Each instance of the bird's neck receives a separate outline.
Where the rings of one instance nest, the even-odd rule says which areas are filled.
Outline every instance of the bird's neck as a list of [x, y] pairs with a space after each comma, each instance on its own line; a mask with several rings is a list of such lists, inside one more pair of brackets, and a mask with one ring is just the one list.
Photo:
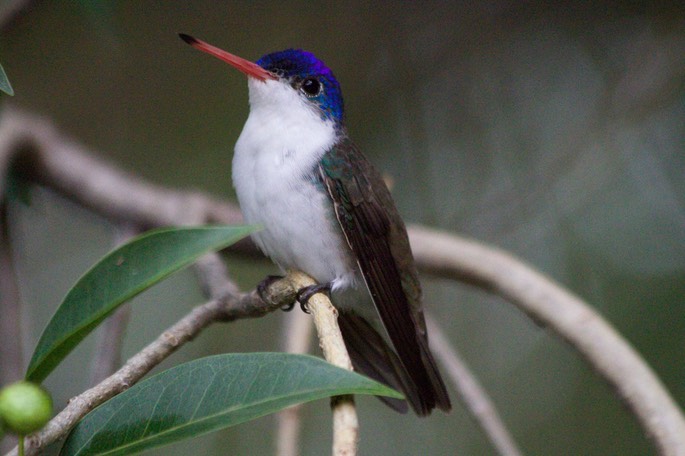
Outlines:
[[338, 142], [342, 133], [332, 120], [322, 120], [306, 106], [275, 104], [268, 105], [258, 104], [252, 106], [246, 123], [236, 145], [236, 154], [245, 154], [250, 161], [258, 161], [265, 166], [282, 166], [289, 162], [289, 166], [305, 169], [310, 169], [320, 160], [322, 156]]

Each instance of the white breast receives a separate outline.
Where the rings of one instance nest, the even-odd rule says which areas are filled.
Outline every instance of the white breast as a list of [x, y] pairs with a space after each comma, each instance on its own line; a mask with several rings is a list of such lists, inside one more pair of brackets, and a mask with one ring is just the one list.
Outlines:
[[332, 121], [324, 121], [290, 86], [279, 81], [262, 82], [249, 78], [251, 112], [236, 145], [233, 161], [233, 181], [242, 211], [248, 223], [262, 225], [264, 229], [253, 235], [253, 239], [266, 254], [283, 269], [294, 268], [307, 273], [320, 283], [332, 282], [335, 289], [345, 288], [354, 283], [356, 267], [333, 212], [333, 206], [325, 190], [318, 182], [318, 164], [322, 156], [336, 142], [336, 131]]

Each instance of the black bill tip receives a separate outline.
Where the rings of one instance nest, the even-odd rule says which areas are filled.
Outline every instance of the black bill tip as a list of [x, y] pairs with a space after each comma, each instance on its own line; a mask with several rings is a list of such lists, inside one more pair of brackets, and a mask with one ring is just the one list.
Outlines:
[[182, 40], [191, 45], [197, 43], [197, 39], [189, 35], [183, 33], [179, 33], [179, 36]]

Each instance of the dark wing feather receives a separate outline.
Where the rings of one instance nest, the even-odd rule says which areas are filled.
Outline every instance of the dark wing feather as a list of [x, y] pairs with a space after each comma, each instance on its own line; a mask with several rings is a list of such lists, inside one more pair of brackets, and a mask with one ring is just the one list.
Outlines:
[[[396, 371], [405, 394], [415, 411], [421, 415], [428, 414], [436, 406], [444, 410], [450, 410], [450, 402], [443, 382], [428, 347], [424, 318], [421, 310], [420, 287], [404, 224], [380, 175], [349, 139], [344, 138], [322, 158], [320, 173], [329, 194], [333, 201], [337, 218], [349, 245], [356, 257], [364, 279], [384, 326], [401, 362], [399, 370], [387, 356], [384, 364]], [[365, 347], [366, 354], [373, 356], [374, 347]], [[356, 352], [365, 351], [360, 346], [356, 346]]]
[[[403, 382], [405, 376], [398, 373], [403, 371], [403, 366], [397, 356], [378, 333], [366, 320], [352, 312], [341, 312], [337, 318], [346, 347], [356, 370], [365, 373], [368, 377], [385, 384], [399, 391], [406, 391], [411, 387]], [[407, 402], [403, 400], [379, 396], [379, 399], [400, 413], [407, 413]]]

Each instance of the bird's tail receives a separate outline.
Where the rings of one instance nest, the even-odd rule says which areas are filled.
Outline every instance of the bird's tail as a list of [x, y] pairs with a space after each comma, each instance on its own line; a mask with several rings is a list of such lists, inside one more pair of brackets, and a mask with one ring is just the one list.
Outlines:
[[[425, 339], [421, 339], [419, 343], [425, 372], [411, 373], [405, 368], [396, 354], [381, 335], [365, 319], [350, 311], [339, 313], [338, 322], [355, 370], [360, 372], [403, 393], [408, 401], [382, 397], [378, 398], [394, 409], [402, 413], [407, 413], [407, 401], [416, 413], [421, 416], [428, 415], [435, 406], [444, 411], [450, 411], [451, 405], [447, 392], [435, 362], [429, 350]], [[427, 378], [429, 385], [418, 386], [414, 376], [419, 376], [423, 379]]]

